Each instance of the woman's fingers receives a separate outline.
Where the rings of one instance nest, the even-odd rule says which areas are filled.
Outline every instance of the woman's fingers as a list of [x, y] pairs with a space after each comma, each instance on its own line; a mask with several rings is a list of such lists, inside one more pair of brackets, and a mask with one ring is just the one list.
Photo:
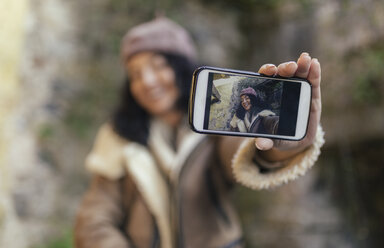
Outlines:
[[288, 62], [287, 62], [280, 64], [277, 68], [277, 73], [279, 76], [286, 77], [293, 77], [295, 74], [297, 70], [298, 66], [296, 62], [292, 61]]
[[303, 52], [298, 59], [297, 62], [298, 67], [295, 74], [296, 77], [305, 78], [309, 77], [308, 76], [311, 64], [311, 58], [308, 53], [304, 52]]
[[306, 137], [303, 141], [307, 140], [308, 143], [311, 143], [315, 138], [317, 130], [317, 127], [320, 121], [321, 112], [322, 106], [321, 99], [320, 80], [321, 82], [321, 69], [320, 64], [317, 59], [312, 59], [307, 79], [311, 82], [312, 86], [312, 96], [311, 113]]
[[309, 80], [312, 85], [312, 98], [315, 99], [320, 99], [320, 89], [321, 73], [321, 69], [319, 61], [315, 58], [311, 60], [309, 72], [307, 79]]
[[269, 76], [273, 76], [277, 74], [277, 67], [273, 64], [265, 64], [262, 66], [261, 67], [258, 72], [261, 74], [263, 74]]
[[255, 141], [255, 145], [257, 149], [262, 150], [268, 150], [272, 149], [274, 144], [272, 140], [267, 138], [256, 138]]
[[[310, 55], [308, 53], [304, 52], [300, 55], [300, 56], [297, 61], [297, 63], [294, 61], [286, 62], [281, 64], [277, 67], [273, 64], [265, 64], [259, 69], [259, 73], [270, 76], [273, 76], [278, 75], [284, 77], [292, 77], [294, 76], [302, 78], [306, 78], [309, 76], [313, 62], [314, 60], [318, 61], [315, 59], [311, 59]], [[318, 76], [321, 73], [317, 73]]]

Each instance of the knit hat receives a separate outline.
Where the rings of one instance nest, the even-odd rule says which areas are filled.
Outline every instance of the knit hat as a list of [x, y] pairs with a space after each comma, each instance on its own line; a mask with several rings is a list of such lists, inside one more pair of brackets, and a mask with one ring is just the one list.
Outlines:
[[121, 48], [121, 55], [124, 63], [134, 54], [145, 51], [164, 52], [181, 55], [192, 61], [196, 61], [196, 50], [193, 42], [187, 31], [181, 26], [167, 18], [163, 17], [159, 17], [151, 21], [136, 26], [127, 32], [122, 41]]
[[247, 87], [249, 88], [246, 88], [242, 90], [241, 89], [240, 96], [241, 96], [245, 94], [248, 95], [252, 95], [256, 97], [257, 97], [257, 93], [256, 92], [252, 87]]

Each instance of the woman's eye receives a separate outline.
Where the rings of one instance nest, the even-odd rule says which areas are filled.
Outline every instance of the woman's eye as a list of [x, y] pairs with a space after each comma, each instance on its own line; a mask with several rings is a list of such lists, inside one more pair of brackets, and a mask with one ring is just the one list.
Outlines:
[[168, 65], [165, 59], [159, 58], [157, 58], [152, 61], [152, 65], [151, 65], [153, 69], [162, 69], [167, 67]]
[[136, 71], [130, 74], [130, 79], [133, 81], [135, 81], [139, 79], [140, 77], [140, 73]]
[[155, 63], [153, 66], [154, 69], [156, 70], [160, 70], [166, 68], [167, 65], [165, 63], [161, 62], [159, 63]]

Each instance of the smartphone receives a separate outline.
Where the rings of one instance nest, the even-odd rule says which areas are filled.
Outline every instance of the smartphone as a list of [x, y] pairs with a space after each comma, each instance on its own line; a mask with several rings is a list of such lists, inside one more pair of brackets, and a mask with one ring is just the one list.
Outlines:
[[307, 80], [299, 78], [285, 78], [265, 76], [258, 73], [204, 66], [195, 70], [193, 76], [189, 106], [189, 121], [193, 130], [200, 133], [254, 137], [265, 137], [273, 139], [299, 140], [305, 137], [309, 119], [311, 100], [311, 85]]

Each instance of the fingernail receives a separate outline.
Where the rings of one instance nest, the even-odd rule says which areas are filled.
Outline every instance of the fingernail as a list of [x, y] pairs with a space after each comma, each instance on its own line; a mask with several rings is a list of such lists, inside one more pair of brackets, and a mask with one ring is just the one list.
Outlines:
[[267, 64], [266, 67], [266, 69], [270, 69], [275, 67], [275, 65], [271, 64]]
[[256, 146], [258, 150], [263, 150], [258, 144], [257, 140], [255, 143], [255, 147]]
[[271, 64], [264, 64], [263, 67], [265, 68], [269, 68], [273, 65]]
[[309, 56], [309, 53], [305, 52], [302, 52], [300, 56]]
[[[255, 142], [256, 147], [260, 150], [265, 150], [268, 145], [269, 141], [264, 139], [259, 139], [259, 140]], [[259, 142], [260, 144], [260, 145], [258, 144]]]
[[287, 66], [291, 68], [294, 66], [296, 66], [296, 62], [292, 61], [288, 62], [287, 61]]
[[317, 58], [313, 58], [313, 61], [317, 63], [319, 63], [319, 62]]

